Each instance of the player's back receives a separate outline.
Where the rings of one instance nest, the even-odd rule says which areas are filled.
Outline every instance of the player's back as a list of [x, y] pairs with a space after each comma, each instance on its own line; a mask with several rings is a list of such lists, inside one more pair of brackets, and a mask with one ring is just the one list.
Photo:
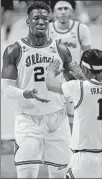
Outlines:
[[80, 84], [82, 84], [80, 90], [81, 88], [80, 96], [79, 105], [76, 106], [75, 113], [75, 117], [74, 122], [72, 139], [71, 148], [74, 150], [81, 150], [85, 149], [96, 150], [102, 150], [102, 83], [98, 83], [97, 81], [85, 81]]

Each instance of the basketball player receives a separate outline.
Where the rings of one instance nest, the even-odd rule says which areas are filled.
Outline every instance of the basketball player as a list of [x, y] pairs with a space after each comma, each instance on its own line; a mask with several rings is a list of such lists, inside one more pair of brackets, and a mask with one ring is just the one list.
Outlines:
[[[74, 0], [51, 0], [51, 6], [54, 16], [54, 22], [50, 23], [49, 30], [49, 34], [52, 39], [58, 39], [69, 48], [70, 51], [72, 56], [72, 60], [77, 62], [78, 66], [80, 64], [81, 52], [87, 50], [91, 48], [91, 40], [89, 28], [84, 24], [77, 21], [74, 21], [72, 18], [73, 15], [75, 10], [76, 10], [76, 1]], [[70, 123], [73, 119], [73, 103], [71, 99], [69, 99], [67, 107], [67, 111], [70, 121]]]
[[[66, 110], [66, 102], [63, 95], [56, 94], [48, 91], [45, 81], [46, 75], [46, 70], [50, 62], [54, 61], [54, 59], [59, 59], [62, 69], [63, 65], [67, 70], [71, 70], [71, 55], [68, 49], [63, 45], [51, 40], [51, 39], [48, 35], [49, 16], [50, 10], [49, 6], [42, 2], [35, 2], [28, 8], [27, 12], [28, 14], [27, 25], [29, 28], [29, 32], [28, 36], [7, 47], [4, 53], [3, 58], [2, 81], [2, 85], [4, 90], [4, 94], [6, 97], [18, 102], [17, 114], [15, 118], [15, 165], [17, 169], [18, 178], [37, 178], [39, 169], [39, 164], [44, 164], [48, 165], [49, 175], [50, 178], [63, 178], [68, 162], [69, 164], [70, 158], [72, 153], [69, 147], [70, 140], [71, 136]], [[59, 81], [64, 82], [66, 81], [64, 73], [61, 73], [58, 78]]]
[[[84, 52], [81, 59], [82, 63], [81, 67], [86, 79], [85, 81], [75, 80], [70, 81], [62, 84], [58, 82], [54, 75], [56, 75], [58, 70], [59, 62], [56, 61], [55, 64], [51, 64], [49, 68], [48, 67], [47, 85], [48, 89], [53, 92], [63, 94], [67, 99], [70, 95], [73, 98], [74, 102], [74, 110], [75, 110], [74, 114], [73, 131], [71, 141], [71, 148], [74, 153], [74, 155], [72, 156], [70, 164], [68, 165], [68, 169], [67, 173], [66, 178], [102, 178], [102, 50], [93, 49], [92, 50], [88, 50]], [[77, 73], [73, 75], [77, 78]], [[77, 67], [76, 70], [77, 72]]]

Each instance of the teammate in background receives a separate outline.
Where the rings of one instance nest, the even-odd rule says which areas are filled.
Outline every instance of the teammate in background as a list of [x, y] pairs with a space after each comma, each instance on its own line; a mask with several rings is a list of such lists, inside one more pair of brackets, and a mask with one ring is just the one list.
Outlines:
[[73, 59], [73, 61], [76, 61], [78, 65], [79, 63], [80, 65], [81, 50], [82, 52], [91, 48], [91, 38], [89, 28], [84, 24], [77, 21], [74, 21], [72, 18], [73, 12], [76, 8], [76, 1], [74, 0], [56, 0], [52, 2], [51, 3], [51, 7], [53, 11], [54, 15], [54, 22], [50, 23], [49, 28], [49, 34], [51, 38], [58, 39], [64, 44], [68, 46], [68, 47], [71, 52]]
[[[67, 173], [66, 178], [102, 178], [102, 50], [93, 49], [92, 50], [88, 50], [84, 52], [81, 59], [82, 63], [81, 67], [86, 79], [85, 81], [75, 80], [74, 80], [61, 84], [55, 77], [59, 71], [58, 69], [59, 65], [59, 61], [51, 64], [48, 69], [48, 75], [46, 81], [48, 89], [53, 92], [63, 94], [67, 99], [70, 95], [73, 99], [74, 103], [74, 114], [73, 131], [71, 141], [71, 148], [74, 153], [74, 155], [72, 156], [70, 164], [68, 165], [68, 169]], [[73, 76], [77, 78], [77, 73]], [[76, 71], [78, 71], [77, 69], [76, 67]]]
[[[84, 24], [77, 21], [74, 21], [72, 18], [73, 15], [75, 10], [76, 10], [76, 1], [74, 0], [51, 0], [51, 7], [53, 12], [54, 18], [54, 22], [50, 23], [49, 28], [49, 35], [52, 39], [56, 39], [61, 41], [61, 43], [66, 45], [69, 49], [71, 53], [72, 57], [72, 60], [77, 62], [78, 66], [80, 64], [81, 54], [81, 52], [87, 50], [91, 48], [91, 40], [89, 28]], [[72, 123], [74, 114], [74, 110], [73, 103], [71, 99], [69, 99], [67, 107], [67, 115], [68, 113], [70, 123]]]
[[62, 69], [63, 65], [66, 68], [64, 72], [59, 75], [58, 80], [64, 83], [66, 80], [63, 74], [67, 71], [72, 69], [71, 60], [72, 60], [71, 55], [69, 51], [65, 46], [54, 41], [48, 36], [48, 32], [49, 18], [50, 8], [45, 3], [41, 2], [35, 2], [28, 8], [27, 12], [28, 14], [27, 25], [29, 28], [29, 32], [28, 36], [7, 47], [4, 53], [3, 58], [2, 81], [2, 86], [4, 90], [4, 94], [6, 97], [18, 102], [17, 114], [15, 118], [15, 165], [17, 169], [18, 178], [38, 178], [39, 164], [44, 164], [48, 165], [49, 177], [52, 178], [63, 178], [67, 165], [70, 160], [72, 152], [69, 147], [70, 140], [71, 136], [70, 129], [66, 112], [66, 102], [63, 95], [56, 94], [48, 91], [45, 80], [46, 76], [46, 71], [49, 64], [51, 62], [55, 59], [59, 59]]

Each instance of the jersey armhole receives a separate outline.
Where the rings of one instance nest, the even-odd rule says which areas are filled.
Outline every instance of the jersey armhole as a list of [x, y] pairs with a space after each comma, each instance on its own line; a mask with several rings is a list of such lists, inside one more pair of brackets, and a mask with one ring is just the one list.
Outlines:
[[60, 42], [60, 40], [56, 40], [56, 45], [58, 53], [64, 64], [64, 58], [63, 58], [61, 53], [60, 50], [59, 46]]
[[19, 53], [20, 51], [19, 56], [17, 60], [16, 65], [18, 67], [20, 61], [22, 56], [22, 48], [20, 44], [18, 43], [20, 42], [15, 42], [15, 44], [17, 44], [19, 48]]
[[81, 104], [83, 100], [84, 90], [83, 85], [83, 81], [80, 81], [80, 98], [76, 106], [74, 106], [74, 110], [78, 108]]
[[78, 26], [78, 31], [77, 29], [78, 36], [78, 40], [80, 45], [82, 46], [80, 35], [80, 27], [81, 23], [79, 21]]

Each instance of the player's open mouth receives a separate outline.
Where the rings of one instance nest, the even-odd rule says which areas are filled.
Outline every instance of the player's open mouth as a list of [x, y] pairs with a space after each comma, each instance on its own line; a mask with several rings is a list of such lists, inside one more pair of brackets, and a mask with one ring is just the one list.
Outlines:
[[45, 28], [37, 28], [38, 31], [45, 31], [47, 29]]
[[59, 18], [65, 19], [68, 17], [66, 16], [62, 16]]

